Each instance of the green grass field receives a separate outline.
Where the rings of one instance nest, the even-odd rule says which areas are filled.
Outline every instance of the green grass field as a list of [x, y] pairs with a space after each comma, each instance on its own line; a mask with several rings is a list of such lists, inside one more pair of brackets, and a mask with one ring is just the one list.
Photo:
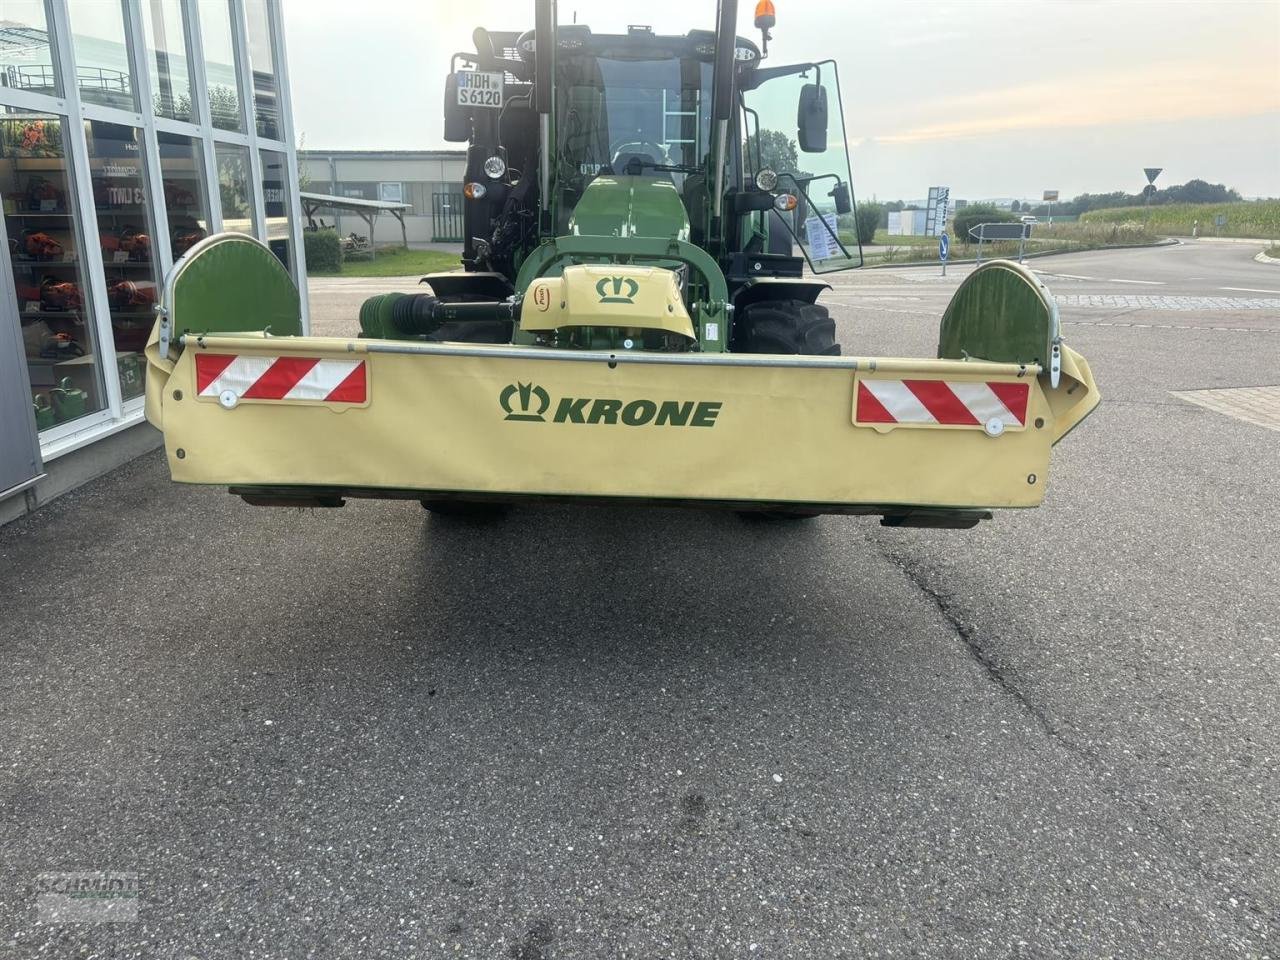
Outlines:
[[344, 261], [339, 272], [308, 271], [309, 276], [383, 277], [420, 275], [432, 272], [460, 269], [460, 261], [457, 255], [430, 250], [405, 249], [401, 247], [384, 247], [378, 249], [375, 259], [357, 259]]
[[[1159, 238], [1156, 233], [1146, 230], [1141, 224], [1123, 223], [1055, 223], [1051, 225], [1044, 223], [1035, 225], [1025, 247], [1026, 254], [1054, 251], [1060, 252], [1079, 251], [1155, 243]], [[904, 263], [937, 261], [938, 242], [936, 237], [882, 237], [878, 232], [875, 242], [884, 244], [885, 249], [866, 255], [866, 263]], [[984, 243], [982, 249], [983, 258], [1016, 258], [1020, 247], [1017, 241]], [[953, 239], [950, 251], [950, 260], [972, 259], [977, 256], [978, 243], [965, 244]]]
[[[1147, 223], [1152, 231], [1164, 235], [1191, 236], [1194, 224], [1198, 220], [1200, 236], [1240, 237], [1275, 240], [1280, 238], [1280, 201], [1268, 200], [1215, 204], [1168, 204], [1151, 206], [1149, 212], [1141, 206], [1090, 211], [1082, 216], [1082, 223]], [[1226, 224], [1220, 227], [1215, 226], [1215, 216], [1226, 216]]]

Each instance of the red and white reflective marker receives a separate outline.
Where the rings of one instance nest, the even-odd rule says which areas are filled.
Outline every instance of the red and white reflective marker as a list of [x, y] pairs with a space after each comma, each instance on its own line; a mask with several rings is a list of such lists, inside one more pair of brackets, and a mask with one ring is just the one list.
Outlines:
[[964, 426], [984, 429], [991, 436], [998, 436], [1007, 428], [1019, 428], [1025, 425], [1030, 388], [1028, 383], [923, 380], [860, 379], [858, 385], [854, 421], [859, 424], [892, 424]]
[[287, 401], [314, 401], [361, 404], [366, 402], [368, 393], [365, 360], [336, 360], [290, 356], [276, 357], [244, 356], [198, 353], [195, 357], [196, 386], [199, 397], [217, 398], [224, 407], [233, 408], [242, 400]]

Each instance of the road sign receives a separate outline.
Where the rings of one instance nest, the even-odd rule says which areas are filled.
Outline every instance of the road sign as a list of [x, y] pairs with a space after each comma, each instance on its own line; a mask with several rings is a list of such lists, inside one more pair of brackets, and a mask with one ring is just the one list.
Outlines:
[[1227, 222], [1227, 217], [1223, 214], [1216, 214], [1214, 220], [1215, 226], [1220, 227], [1225, 226]]
[[1144, 168], [1145, 175], [1149, 184], [1153, 184], [1156, 179], [1162, 171], [1163, 168]]
[[1043, 193], [1043, 201], [1050, 202], [1059, 200], [1059, 190], [1045, 190]]
[[944, 231], [939, 238], [939, 259], [945, 262], [948, 258], [949, 254], [949, 236]]
[[944, 232], [949, 208], [949, 187], [929, 187], [926, 211], [925, 235], [938, 236]]
[[969, 230], [970, 235], [978, 239], [987, 241], [994, 240], [1022, 239], [1030, 233], [1029, 224], [1015, 223], [985, 223], [977, 225]]

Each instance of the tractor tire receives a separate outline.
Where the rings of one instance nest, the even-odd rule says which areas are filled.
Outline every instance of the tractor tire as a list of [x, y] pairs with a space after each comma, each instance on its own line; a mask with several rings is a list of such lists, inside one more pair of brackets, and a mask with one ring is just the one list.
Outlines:
[[737, 353], [840, 356], [841, 348], [835, 339], [835, 325], [824, 305], [797, 300], [757, 302], [744, 307], [735, 321], [730, 350]]
[[[757, 302], [744, 307], [735, 323], [731, 351], [741, 353], [801, 355], [840, 355], [841, 347], [835, 340], [835, 326], [825, 306], [798, 300]], [[752, 512], [742, 511], [738, 515], [748, 523], [791, 522], [816, 518], [818, 514], [801, 510], [772, 510]]]

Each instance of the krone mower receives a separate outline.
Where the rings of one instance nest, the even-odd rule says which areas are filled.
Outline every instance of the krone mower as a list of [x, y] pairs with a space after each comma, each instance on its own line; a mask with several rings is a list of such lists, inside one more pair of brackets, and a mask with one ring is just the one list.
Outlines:
[[843, 513], [877, 515], [888, 525], [970, 527], [999, 507], [1037, 507], [1045, 495], [1051, 448], [1095, 407], [1099, 399], [1087, 362], [1062, 343], [1056, 304], [1032, 274], [1012, 262], [992, 261], [967, 276], [942, 318], [936, 359], [868, 358], [840, 346], [823, 298], [825, 274], [861, 266], [837, 64], [831, 60], [769, 67], [766, 59], [775, 10], [767, 0], [755, 10], [763, 43], [736, 36], [737, 0], [721, 0], [715, 29], [668, 37], [634, 25], [624, 34], [597, 34], [584, 24], [557, 24], [554, 0], [538, 0], [533, 31], [474, 31], [475, 51], [456, 54], [444, 84], [444, 137], [469, 144], [462, 203], [463, 270], [424, 277], [420, 293], [375, 295], [360, 308], [358, 336], [325, 338], [303, 335], [298, 292], [268, 248], [240, 234], [219, 234], [196, 243], [170, 271], [148, 349], [146, 416], [162, 431], [174, 481], [226, 486], [253, 505], [341, 506], [350, 497], [409, 498], [437, 510], [533, 498], [713, 506], [785, 516]]

